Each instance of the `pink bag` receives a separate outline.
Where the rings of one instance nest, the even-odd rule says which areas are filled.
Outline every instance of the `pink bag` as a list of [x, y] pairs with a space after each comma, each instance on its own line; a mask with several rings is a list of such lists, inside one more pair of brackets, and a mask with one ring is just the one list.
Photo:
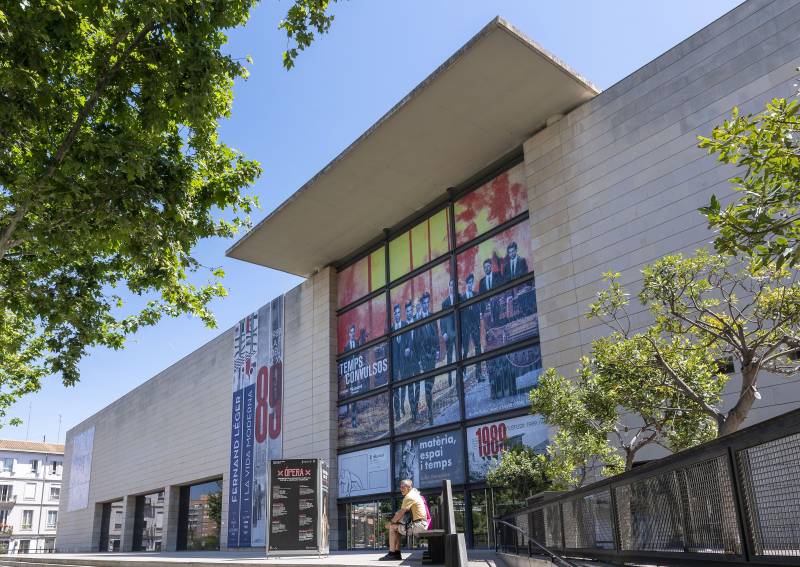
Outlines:
[[426, 529], [429, 529], [431, 525], [431, 521], [432, 519], [427, 501], [427, 499], [422, 495], [420, 495], [423, 502], [426, 514]]

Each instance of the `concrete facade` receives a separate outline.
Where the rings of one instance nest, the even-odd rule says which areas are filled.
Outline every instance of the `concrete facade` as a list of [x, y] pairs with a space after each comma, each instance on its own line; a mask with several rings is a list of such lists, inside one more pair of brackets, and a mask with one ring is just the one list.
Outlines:
[[[790, 97], [800, 50], [800, 6], [797, 2], [754, 0], [743, 4], [531, 138], [524, 145], [535, 256], [543, 364], [571, 374], [581, 355], [587, 354], [592, 339], [608, 333], [606, 326], [584, 316], [597, 291], [603, 287], [601, 276], [607, 270], [618, 271], [632, 296], [633, 322], [641, 324], [649, 316], [634, 298], [641, 285], [641, 266], [667, 254], [693, 251], [708, 244], [713, 238], [697, 208], [707, 204], [712, 194], [729, 197], [733, 169], [724, 167], [697, 146], [697, 136], [706, 136], [738, 106], [743, 113], [757, 113], [771, 97]], [[795, 380], [771, 375], [759, 386], [762, 396], [751, 411], [748, 424], [800, 407], [800, 387]], [[734, 378], [726, 389], [725, 402], [733, 405], [740, 383]]]
[[[123, 504], [122, 551], [131, 551], [133, 541], [135, 496], [165, 490], [163, 550], [174, 551], [177, 543], [178, 499], [180, 486], [223, 477], [222, 542], [227, 531], [228, 474], [229, 470], [233, 333], [230, 329], [72, 429], [67, 434], [65, 462], [70, 463], [73, 437], [91, 427], [95, 428], [88, 508], [74, 511], [67, 511], [68, 494], [61, 499], [61, 520], [57, 543], [59, 551], [85, 552], [99, 550], [102, 503], [121, 500]], [[286, 376], [284, 394], [284, 454], [286, 458], [314, 456], [328, 461], [335, 484], [335, 368], [331, 346], [335, 336], [335, 312], [331, 302], [333, 281], [332, 270], [327, 269], [285, 294]], [[70, 472], [67, 465], [63, 480], [64, 492], [68, 493]], [[331, 506], [334, 529], [336, 505]]]
[[[622, 282], [635, 294], [643, 265], [663, 255], [704, 246], [713, 238], [697, 208], [707, 203], [712, 193], [729, 194], [727, 181], [732, 173], [696, 147], [698, 135], [706, 135], [738, 105], [744, 112], [756, 112], [771, 96], [789, 96], [800, 47], [800, 0], [750, 0], [602, 93], [547, 126], [522, 142], [527, 178], [543, 365], [571, 373], [592, 339], [608, 331], [583, 317], [587, 306], [602, 285], [601, 274], [609, 269], [622, 272]], [[165, 490], [165, 551], [175, 550], [177, 539], [177, 503], [180, 485], [223, 477], [222, 541], [226, 541], [233, 332], [229, 330], [68, 432], [65, 462], [70, 463], [71, 438], [94, 425], [95, 431], [88, 509], [68, 512], [62, 499], [57, 547], [61, 551], [95, 551], [99, 545], [102, 502], [123, 500], [122, 551], [131, 550], [135, 495]], [[336, 498], [336, 270], [324, 267], [285, 295], [284, 457], [321, 457], [329, 463], [331, 474], [331, 544], [339, 540]], [[760, 388], [763, 396], [751, 413], [751, 423], [800, 406], [800, 387], [795, 380], [770, 376]], [[639, 310], [633, 316], [641, 323], [647, 315]], [[445, 196], [444, 186], [429, 202]], [[464, 171], [462, 181], [478, 172]], [[728, 400], [738, 384], [731, 382]], [[62, 484], [69, 485], [68, 467]]]

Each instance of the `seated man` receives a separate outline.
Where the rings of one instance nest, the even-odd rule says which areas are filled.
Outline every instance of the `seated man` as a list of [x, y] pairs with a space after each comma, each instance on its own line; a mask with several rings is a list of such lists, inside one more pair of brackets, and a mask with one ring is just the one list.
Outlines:
[[[379, 559], [383, 561], [402, 560], [400, 549], [400, 537], [409, 533], [419, 533], [428, 529], [429, 521], [429, 514], [426, 502], [417, 489], [413, 487], [412, 481], [408, 479], [400, 480], [400, 491], [404, 498], [400, 508], [391, 519], [387, 526], [389, 533], [389, 553]], [[401, 523], [406, 512], [411, 512], [411, 524]]]

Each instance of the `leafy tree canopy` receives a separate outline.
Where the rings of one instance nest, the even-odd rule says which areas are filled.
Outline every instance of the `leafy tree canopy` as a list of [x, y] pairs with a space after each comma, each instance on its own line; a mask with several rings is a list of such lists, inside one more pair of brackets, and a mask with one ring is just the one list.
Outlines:
[[[592, 341], [592, 357], [584, 357], [574, 379], [569, 379], [550, 369], [543, 375], [538, 386], [531, 393], [532, 411], [543, 415], [546, 422], [559, 428], [548, 449], [549, 476], [560, 485], [580, 486], [590, 477], [591, 469], [600, 468], [605, 476], [631, 469], [637, 452], [649, 445], [659, 445], [673, 451], [682, 449], [715, 437], [717, 423], [692, 403], [685, 403], [686, 395], [671, 386], [665, 371], [653, 363], [653, 351], [649, 342], [638, 335], [628, 338], [618, 333]], [[710, 404], [718, 401], [725, 375], [717, 376], [718, 364], [712, 359], [692, 360], [691, 384]], [[682, 344], [664, 346], [665, 356], [672, 360]]]
[[515, 498], [523, 500], [527, 497], [547, 489], [550, 484], [547, 477], [547, 460], [545, 455], [535, 453], [531, 448], [523, 446], [515, 446], [503, 453], [501, 461], [498, 466], [489, 471], [487, 478], [487, 483], [494, 488], [513, 490]]
[[738, 109], [734, 109], [731, 119], [714, 129], [710, 137], [700, 137], [700, 147], [717, 156], [719, 161], [741, 167], [741, 174], [731, 179], [738, 194], [736, 200], [723, 207], [716, 195], [711, 197], [710, 204], [700, 210], [708, 219], [710, 228], [719, 232], [714, 242], [717, 251], [734, 256], [740, 254], [752, 256], [764, 263], [774, 262], [779, 269], [784, 264], [794, 266], [800, 262], [800, 165], [800, 105], [796, 99], [774, 99], [766, 105], [766, 110], [756, 115], [740, 115]]
[[[190, 274], [203, 268], [191, 252], [200, 239], [231, 236], [246, 223], [257, 201], [241, 192], [259, 176], [261, 167], [218, 139], [218, 120], [230, 115], [234, 80], [248, 77], [243, 62], [223, 53], [227, 30], [245, 23], [256, 0], [26, 0], [0, 5], [0, 418], [19, 395], [37, 390], [44, 375], [59, 374], [67, 386], [79, 380], [78, 363], [89, 346], [122, 347], [125, 336], [168, 315], [191, 314], [213, 326], [208, 301], [225, 293], [218, 270], [211, 270], [204, 285], [189, 283]], [[296, 0], [281, 26], [296, 44], [283, 58], [287, 69], [313, 38], [313, 30], [324, 34], [333, 18], [325, 13], [329, 3], [317, 0]], [[121, 291], [151, 299], [139, 312], [123, 315]]]
[[[642, 289], [638, 299], [652, 314], [654, 322], [637, 332], [631, 332], [630, 318], [626, 309], [628, 298], [617, 281], [618, 274], [606, 274], [611, 286], [597, 295], [599, 300], [591, 306], [590, 316], [601, 318], [616, 331], [611, 341], [634, 340], [643, 347], [642, 369], [663, 374], [664, 388], [681, 396], [679, 408], [699, 410], [716, 421], [720, 436], [736, 431], [746, 418], [755, 399], [759, 398], [758, 381], [764, 370], [791, 376], [798, 371], [797, 357], [800, 352], [800, 289], [797, 285], [798, 272], [775, 264], [711, 254], [699, 249], [694, 256], [669, 255], [644, 268]], [[742, 374], [742, 383], [736, 401], [730, 409], [724, 410], [715, 398], [726, 378], [714, 365], [727, 360], [735, 360]], [[627, 364], [624, 356], [618, 359], [619, 365]]]

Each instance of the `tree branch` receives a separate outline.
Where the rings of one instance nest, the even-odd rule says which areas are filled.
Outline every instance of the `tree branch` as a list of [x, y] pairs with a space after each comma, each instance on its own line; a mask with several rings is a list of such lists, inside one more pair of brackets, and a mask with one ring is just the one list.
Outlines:
[[[7, 251], [11, 248], [12, 238], [20, 222], [29, 211], [33, 203], [34, 194], [44, 186], [54, 174], [63, 161], [74, 142], [83, 125], [100, 100], [102, 94], [121, 67], [138, 45], [155, 26], [155, 22], [149, 22], [139, 31], [105, 74], [101, 76], [91, 94], [81, 108], [72, 126], [62, 141], [44, 173], [34, 185], [34, 191], [28, 198], [19, 205], [0, 235], [0, 258], [4, 257]], [[112, 45], [112, 56], [121, 42], [127, 35], [127, 31], [117, 34]]]
[[678, 386], [680, 390], [684, 392], [687, 396], [698, 404], [707, 413], [716, 419], [720, 418], [722, 414], [716, 410], [711, 406], [701, 397], [682, 379], [678, 375], [667, 362], [658, 348], [655, 342], [651, 337], [647, 336], [646, 338], [653, 348], [657, 358], [662, 367], [670, 376]]

